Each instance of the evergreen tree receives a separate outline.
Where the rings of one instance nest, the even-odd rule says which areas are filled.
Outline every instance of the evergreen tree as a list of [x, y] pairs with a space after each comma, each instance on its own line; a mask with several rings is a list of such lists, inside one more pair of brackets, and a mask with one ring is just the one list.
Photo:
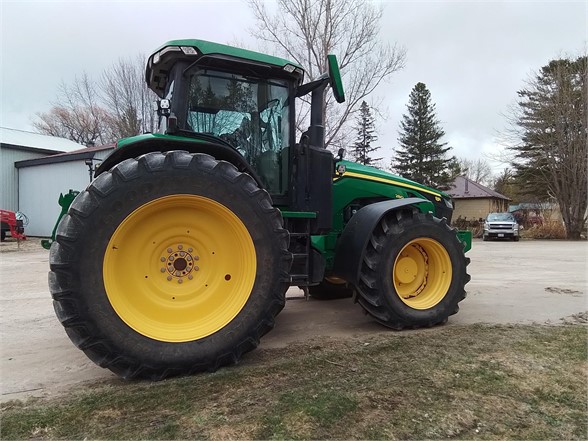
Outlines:
[[360, 107], [360, 113], [357, 119], [357, 124], [356, 128], [357, 134], [356, 140], [354, 144], [353, 155], [356, 162], [366, 165], [374, 166], [383, 158], [372, 158], [370, 154], [381, 148], [379, 146], [374, 148], [373, 143], [377, 141], [377, 135], [375, 135], [374, 120], [369, 106], [364, 100]]
[[518, 91], [518, 106], [514, 115], [521, 141], [510, 148], [516, 156], [512, 164], [515, 172], [515, 179], [525, 193], [543, 201], [553, 198], [558, 202], [568, 239], [580, 239], [586, 223], [586, 215], [588, 203], [588, 169], [587, 165], [588, 145], [586, 138], [588, 131], [588, 63], [586, 55], [575, 59], [552, 60], [531, 78], [524, 89]]
[[435, 112], [435, 106], [431, 101], [431, 95], [425, 84], [418, 82], [410, 93], [408, 106], [408, 114], [404, 114], [401, 123], [400, 137], [398, 139], [400, 146], [396, 151], [396, 158], [392, 164], [393, 169], [404, 177], [437, 188], [447, 188], [451, 182], [452, 178], [449, 167], [454, 158], [445, 156], [452, 147], [447, 147], [447, 143], [439, 142], [445, 133], [441, 128]]

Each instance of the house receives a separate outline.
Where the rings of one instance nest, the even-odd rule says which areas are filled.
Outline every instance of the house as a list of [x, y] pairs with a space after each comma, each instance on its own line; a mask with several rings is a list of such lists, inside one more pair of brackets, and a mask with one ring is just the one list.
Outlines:
[[15, 166], [16, 162], [38, 158], [46, 157], [52, 155], [84, 148], [84, 146], [64, 138], [43, 135], [36, 133], [0, 127], [0, 208], [12, 211], [22, 211], [19, 206], [18, 170]]
[[78, 191], [84, 190], [90, 182], [94, 171], [99, 164], [114, 148], [114, 144], [90, 147], [39, 158], [17, 161], [14, 165], [18, 171], [18, 182], [19, 190], [18, 201], [19, 211], [25, 213], [29, 220], [29, 224], [26, 229], [27, 236], [49, 237], [62, 208], [57, 204], [60, 193], [67, 193], [70, 189]]
[[458, 218], [471, 221], [482, 219], [486, 217], [488, 213], [495, 212], [508, 212], [510, 198], [471, 180], [463, 176], [458, 176], [446, 192], [452, 197], [454, 208], [453, 218], [454, 223]]

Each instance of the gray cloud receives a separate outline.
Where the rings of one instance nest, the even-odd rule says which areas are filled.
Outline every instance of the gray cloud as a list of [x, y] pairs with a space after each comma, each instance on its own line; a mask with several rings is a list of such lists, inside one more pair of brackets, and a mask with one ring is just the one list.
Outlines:
[[[587, 7], [585, 2], [561, 2], [384, 2], [385, 11], [381, 32], [383, 41], [402, 44], [408, 51], [407, 66], [377, 91], [388, 119], [378, 122], [381, 144], [389, 156], [396, 145], [398, 125], [412, 87], [419, 81], [426, 83], [430, 90], [449, 142], [457, 156], [475, 157], [494, 148], [495, 134], [505, 123], [501, 114], [516, 97], [516, 92], [531, 71], [539, 68], [553, 58], [567, 54], [576, 55], [587, 46]], [[240, 41], [253, 48], [257, 45], [247, 33], [253, 19], [245, 2], [5, 2], [1, 4], [2, 49], [1, 70], [2, 80], [0, 125], [29, 131], [34, 113], [48, 110], [61, 81], [70, 82], [84, 71], [96, 76], [120, 57], [132, 57], [139, 53], [147, 54], [167, 40], [178, 38], [198, 38], [221, 42]]]
[[564, 55], [578, 55], [587, 43], [587, 4], [583, 2], [421, 2], [402, 3], [386, 3], [384, 27], [381, 34], [387, 41], [396, 41], [405, 46], [408, 52], [407, 67], [393, 79], [393, 83], [379, 92], [387, 98], [389, 119], [380, 125], [387, 149], [396, 146], [397, 129], [412, 87], [419, 81], [426, 83], [437, 106], [438, 115], [447, 134], [446, 139], [454, 148], [454, 154], [473, 158], [492, 148], [496, 141], [496, 131], [503, 129], [505, 121], [501, 114], [516, 100], [516, 94], [532, 70], [537, 70], [551, 59]]

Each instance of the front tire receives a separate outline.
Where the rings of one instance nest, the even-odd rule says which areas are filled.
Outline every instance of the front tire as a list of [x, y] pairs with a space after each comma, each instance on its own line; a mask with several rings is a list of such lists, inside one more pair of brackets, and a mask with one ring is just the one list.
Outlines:
[[284, 306], [291, 256], [288, 250], [288, 232], [282, 228], [281, 214], [272, 205], [268, 193], [258, 187], [251, 177], [238, 171], [233, 165], [206, 155], [175, 151], [166, 153], [152, 153], [122, 162], [97, 178], [76, 199], [58, 227], [56, 241], [51, 248], [49, 281], [56, 313], [72, 341], [93, 361], [125, 378], [140, 377], [154, 379], [206, 370], [214, 370], [223, 365], [237, 362], [241, 355], [257, 346], [261, 337], [273, 327], [275, 317]]
[[449, 316], [458, 312], [459, 308], [458, 303], [466, 297], [464, 286], [471, 278], [466, 272], [466, 267], [470, 260], [464, 256], [463, 247], [456, 234], [446, 223], [445, 219], [434, 218], [431, 214], [424, 214], [417, 211], [400, 210], [386, 214], [373, 233], [364, 257], [358, 287], [358, 301], [363, 308], [379, 322], [386, 326], [396, 329], [426, 327], [446, 322]]

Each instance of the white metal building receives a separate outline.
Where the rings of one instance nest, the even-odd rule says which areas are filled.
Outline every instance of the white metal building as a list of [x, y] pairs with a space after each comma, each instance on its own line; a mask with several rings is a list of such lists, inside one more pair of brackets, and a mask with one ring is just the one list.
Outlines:
[[50, 237], [61, 208], [58, 203], [60, 193], [67, 193], [70, 189], [80, 191], [85, 189], [90, 181], [90, 161], [92, 170], [107, 156], [115, 145], [91, 147], [45, 157], [15, 162], [15, 166], [18, 170], [19, 199], [18, 197], [19, 210], [28, 216], [29, 223], [24, 232], [29, 236]]
[[58, 153], [67, 152], [83, 148], [84, 146], [67, 139], [43, 135], [35, 133], [0, 127], [0, 208], [12, 211], [22, 211], [19, 206], [18, 170], [15, 166], [15, 162], [31, 159], [44, 157]]

